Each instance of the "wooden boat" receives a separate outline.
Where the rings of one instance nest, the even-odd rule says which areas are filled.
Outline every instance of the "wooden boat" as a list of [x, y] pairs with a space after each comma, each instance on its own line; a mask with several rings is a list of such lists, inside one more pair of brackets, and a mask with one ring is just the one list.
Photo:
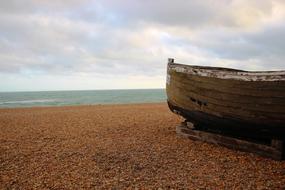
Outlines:
[[167, 81], [166, 88], [168, 100], [168, 104], [171, 111], [182, 116], [187, 120], [192, 122], [197, 127], [216, 128], [228, 130], [232, 129], [236, 131], [260, 135], [271, 136], [284, 139], [285, 133], [285, 71], [250, 72], [246, 71], [224, 68], [196, 66], [192, 66], [174, 63], [174, 59], [169, 59], [167, 71]]

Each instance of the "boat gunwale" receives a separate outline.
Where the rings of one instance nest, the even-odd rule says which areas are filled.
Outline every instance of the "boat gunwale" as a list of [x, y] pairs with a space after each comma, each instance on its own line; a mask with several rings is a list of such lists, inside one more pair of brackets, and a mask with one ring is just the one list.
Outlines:
[[219, 67], [203, 66], [191, 65], [179, 64], [181, 63], [168, 62], [168, 71], [171, 70], [182, 73], [195, 75], [205, 77], [210, 77], [224, 79], [229, 79], [245, 81], [285, 81], [285, 70], [275, 71], [247, 71], [235, 69]]

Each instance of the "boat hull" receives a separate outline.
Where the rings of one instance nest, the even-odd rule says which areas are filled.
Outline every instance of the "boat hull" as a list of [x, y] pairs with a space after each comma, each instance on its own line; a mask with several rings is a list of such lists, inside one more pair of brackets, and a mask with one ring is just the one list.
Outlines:
[[[273, 77], [258, 72], [258, 76], [244, 71], [220, 68], [214, 68], [214, 72], [211, 72], [211, 68], [195, 67], [171, 63], [169, 62], [167, 72], [167, 81], [166, 90], [168, 99], [168, 103], [170, 110], [182, 116], [186, 119], [192, 122], [197, 126], [206, 126], [212, 128], [231, 129], [239, 131], [247, 131], [261, 135], [272, 135], [282, 139], [285, 135], [285, 81], [283, 78], [282, 72]], [[244, 77], [239, 80], [238, 77]]]

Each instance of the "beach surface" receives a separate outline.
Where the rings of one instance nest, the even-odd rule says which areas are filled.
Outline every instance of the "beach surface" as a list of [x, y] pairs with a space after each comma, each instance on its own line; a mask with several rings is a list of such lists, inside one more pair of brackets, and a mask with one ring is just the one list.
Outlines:
[[182, 138], [176, 135], [175, 128], [183, 120], [169, 111], [166, 103], [149, 104], [109, 105], [58, 107], [33, 108], [0, 109], [0, 189], [110, 189], [229, 189], [285, 189], [285, 161], [275, 161], [252, 154], [232, 150], [222, 147]]

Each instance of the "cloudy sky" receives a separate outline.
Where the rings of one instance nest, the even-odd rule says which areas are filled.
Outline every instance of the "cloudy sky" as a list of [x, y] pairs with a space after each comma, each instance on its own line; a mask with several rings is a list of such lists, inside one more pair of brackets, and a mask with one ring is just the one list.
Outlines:
[[173, 57], [178, 62], [193, 65], [219, 66], [250, 70], [272, 70], [285, 69], [285, 0], [279, 0], [157, 0], [59, 0], [55, 1], [47, 0], [0, 0], [0, 91], [92, 89], [145, 88], [161, 88], [165, 86], [166, 65], [168, 57]]

